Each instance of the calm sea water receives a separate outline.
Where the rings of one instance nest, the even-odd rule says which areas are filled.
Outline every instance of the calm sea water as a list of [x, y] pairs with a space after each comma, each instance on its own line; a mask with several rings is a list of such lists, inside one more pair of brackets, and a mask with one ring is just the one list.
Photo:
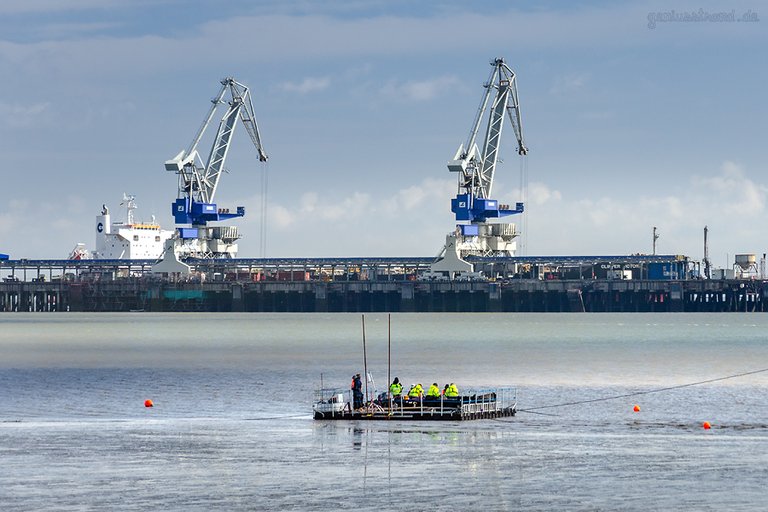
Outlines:
[[[391, 317], [393, 375], [406, 383], [456, 382], [460, 388], [500, 385], [516, 385], [521, 412], [511, 419], [464, 422], [316, 422], [309, 416], [313, 390], [321, 382], [347, 388], [352, 374], [363, 370], [360, 314], [7, 314], [0, 317], [0, 510], [524, 510], [764, 510], [768, 505], [764, 489], [768, 476], [768, 372], [664, 391], [566, 406], [560, 404], [656, 390], [768, 368], [768, 315], [750, 314], [574, 314], [398, 314]], [[387, 386], [387, 315], [366, 314], [367, 363], [379, 389]], [[155, 408], [144, 408], [144, 399], [153, 399]]]

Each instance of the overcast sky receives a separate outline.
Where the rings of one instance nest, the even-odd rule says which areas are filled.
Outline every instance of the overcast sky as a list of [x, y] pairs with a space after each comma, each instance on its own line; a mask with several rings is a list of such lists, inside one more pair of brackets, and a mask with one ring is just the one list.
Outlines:
[[[436, 255], [454, 224], [449, 202], [457, 184], [445, 165], [466, 138], [494, 57], [503, 56], [517, 75], [527, 156], [528, 197], [523, 254], [543, 255], [651, 253], [653, 225], [659, 229], [658, 253], [703, 257], [703, 226], [710, 226], [710, 254], [716, 266], [730, 266], [727, 255], [768, 252], [766, 135], [768, 67], [764, 65], [768, 16], [759, 3], [717, 2], [540, 2], [534, 8], [510, 1], [340, 1], [4, 0], [0, 3], [0, 142], [1, 154], [0, 250], [14, 258], [64, 258], [78, 241], [94, 249], [95, 217], [105, 202], [116, 217], [124, 216], [119, 204], [123, 193], [136, 194], [139, 220], [154, 216], [167, 229], [173, 228], [170, 206], [176, 196], [176, 175], [165, 171], [162, 163], [189, 145], [225, 75], [249, 85], [269, 162], [263, 167], [243, 128], [239, 126], [216, 198], [220, 207], [246, 206], [246, 217], [236, 222], [244, 236], [240, 243], [240, 256], [422, 256]], [[512, 131], [506, 130], [493, 191], [499, 200], [513, 204], [521, 199], [521, 166]], [[680, 14], [732, 12], [736, 20], [745, 16], [759, 21], [680, 21]], [[260, 247], [261, 173], [268, 173], [266, 248]], [[678, 21], [667, 21], [673, 8]]]

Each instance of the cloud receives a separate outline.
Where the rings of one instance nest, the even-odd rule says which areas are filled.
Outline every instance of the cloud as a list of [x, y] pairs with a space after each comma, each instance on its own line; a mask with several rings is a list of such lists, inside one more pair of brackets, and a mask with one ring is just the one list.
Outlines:
[[[4, 212], [0, 212], [0, 234], [7, 236], [12, 235], [23, 220], [23, 215], [17, 211], [8, 211]], [[8, 247], [3, 250], [8, 251]]]
[[[24, 199], [13, 199], [0, 205], [0, 252], [10, 254], [12, 258], [66, 258], [70, 249], [75, 245], [76, 240], [83, 231], [90, 232], [89, 226], [93, 218], [87, 214], [83, 197], [70, 194], [59, 198], [57, 202], [41, 202]], [[23, 230], [18, 230], [21, 225]]]
[[[500, 10], [491, 14], [472, 12], [471, 8], [433, 11], [427, 16], [414, 16], [406, 12], [394, 15], [341, 16], [331, 9], [331, 14], [238, 16], [207, 20], [200, 16], [184, 30], [168, 31], [165, 24], [153, 25], [139, 24], [140, 16], [115, 16], [114, 21], [124, 25], [118, 33], [126, 36], [84, 33], [79, 39], [55, 40], [42, 28], [33, 41], [22, 44], [0, 41], [0, 73], [27, 71], [30, 79], [55, 80], [63, 76], [79, 79], [98, 70], [100, 77], [141, 79], [152, 73], [200, 73], [198, 62], [210, 62], [223, 69], [284, 61], [290, 59], [312, 60], [332, 58], [357, 58], [374, 59], [381, 56], [402, 56], [426, 58], [453, 53], [486, 55], [489, 48], [543, 49], [552, 48], [603, 47], [606, 40], [624, 46], [648, 42], [648, 31], [643, 24], [643, 7], [617, 7], [523, 11], [512, 8]], [[109, 12], [126, 2], [36, 0], [29, 8], [23, 1], [0, 2], [6, 12], [64, 10], [63, 5]], [[424, 80], [387, 84], [390, 90], [412, 100], [432, 99], [442, 85]], [[556, 92], [582, 87], [590, 77], [586, 72], [562, 76], [551, 88]], [[484, 28], [482, 38], [444, 37], [460, 26]], [[323, 83], [323, 78], [284, 83], [290, 88], [312, 92]], [[248, 52], [222, 52], [220, 48], [239, 48], [248, 47]], [[654, 34], [654, 41], [663, 46], [668, 41], [664, 35]], [[131, 3], [132, 9], [145, 9], [151, 13], [151, 5]], [[288, 37], [299, 33], [303, 37]], [[2, 66], [3, 60], [12, 66]]]
[[562, 76], [556, 78], [555, 82], [550, 89], [550, 94], [557, 95], [569, 94], [581, 89], [590, 81], [590, 74], [585, 72], [575, 73]]
[[[268, 217], [270, 223], [282, 229], [302, 230], [306, 227], [322, 222], [339, 220], [358, 217], [366, 212], [371, 201], [371, 195], [354, 190], [349, 196], [341, 198], [325, 195], [325, 201], [320, 201], [320, 195], [316, 192], [307, 192], [301, 195], [296, 208], [277, 203], [269, 202]], [[257, 211], [261, 208], [253, 204], [259, 205], [260, 199], [252, 197], [250, 201], [245, 201], [249, 210]]]
[[460, 83], [459, 79], [454, 76], [442, 76], [436, 78], [419, 81], [414, 81], [400, 82], [393, 80], [384, 85], [381, 89], [381, 93], [387, 96], [408, 101], [427, 101], [435, 99]]
[[300, 203], [300, 212], [312, 213], [316, 211], [319, 201], [319, 195], [315, 192], [309, 192], [302, 194], [299, 203]]
[[573, 197], [566, 194], [553, 194], [547, 198], [547, 185], [542, 185], [537, 193], [529, 189], [530, 203], [537, 195], [548, 199], [531, 213], [529, 230], [531, 254], [594, 254], [598, 253], [627, 254], [638, 252], [651, 253], [652, 228], [656, 225], [661, 236], [657, 249], [659, 253], [685, 254], [694, 258], [701, 257], [703, 225], [709, 225], [712, 253], [759, 252], [767, 231], [759, 220], [765, 218], [768, 187], [745, 177], [744, 170], [734, 163], [725, 161], [717, 173], [706, 176], [697, 176], [679, 184], [671, 183], [658, 194], [624, 195], [605, 196], [596, 199]]
[[528, 191], [528, 201], [536, 205], [541, 205], [562, 200], [562, 195], [560, 191], [551, 188], [543, 182], [533, 182], [529, 184]]
[[[343, 194], [332, 191], [308, 191], [300, 194], [295, 206], [270, 200], [268, 217], [269, 247], [280, 247], [278, 256], [384, 255], [415, 255], [436, 253], [452, 223], [449, 203], [451, 195], [455, 193], [455, 181], [426, 179], [419, 183], [405, 186], [389, 193], [372, 193], [355, 190]], [[246, 232], [258, 232], [258, 216], [243, 219]], [[247, 245], [255, 242], [255, 237], [247, 237], [240, 246], [243, 254], [256, 254], [256, 249]], [[259, 211], [258, 200], [255, 196], [243, 202], [249, 211]], [[434, 240], [424, 234], [433, 231], [429, 226], [434, 226]]]
[[320, 219], [332, 221], [358, 217], [369, 209], [366, 207], [370, 204], [371, 198], [369, 194], [356, 191], [348, 197], [339, 202], [334, 202], [327, 204], [321, 208], [316, 209]]
[[302, 95], [327, 89], [332, 81], [327, 77], [308, 77], [299, 83], [289, 82], [284, 82], [279, 85], [280, 89], [286, 92], [293, 93], [297, 93]]
[[703, 177], [694, 177], [693, 182], [695, 186], [708, 191], [719, 199], [717, 205], [724, 213], [739, 216], [753, 216], [763, 213], [765, 209], [768, 187], [758, 184], [746, 177], [742, 168], [733, 162], [725, 161], [721, 168], [722, 172], [719, 176]]
[[420, 183], [399, 190], [392, 196], [385, 198], [380, 201], [379, 207], [382, 212], [392, 215], [404, 212], [421, 211], [432, 206], [435, 202], [440, 201], [447, 202], [456, 191], [456, 182], [453, 180], [427, 178]]
[[58, 0], [3, 0], [0, 4], [0, 14], [41, 13], [48, 13], [64, 11], [69, 12], [74, 10], [107, 9], [118, 8], [126, 4], [120, 0], [68, 0], [65, 2]]
[[[653, 225], [659, 230], [658, 252], [701, 257], [703, 225], [709, 225], [711, 254], [717, 266], [727, 266], [723, 254], [764, 252], [767, 185], [745, 178], [745, 170], [733, 162], [725, 162], [711, 174], [671, 183], [657, 194], [615, 195], [591, 198], [569, 194], [542, 180], [529, 184], [526, 216], [513, 219], [526, 233], [526, 254], [610, 254], [651, 253]], [[456, 189], [455, 180], [427, 178], [393, 190], [297, 191], [298, 200], [290, 204], [279, 196], [269, 202], [267, 225], [269, 256], [373, 256], [436, 255], [454, 221], [448, 204]], [[32, 237], [19, 246], [5, 245], [0, 252], [10, 252], [15, 257], [63, 257], [75, 242], [83, 240], [93, 217], [83, 198], [63, 197], [61, 203], [32, 208], [26, 200], [11, 200], [0, 208], [0, 238], [7, 242], [14, 238], [20, 224], [30, 233], [51, 233], [62, 238], [60, 242], [44, 237]], [[245, 237], [240, 244], [241, 256], [258, 255], [260, 217], [256, 214], [240, 220]], [[232, 204], [244, 204], [249, 212], [260, 212], [259, 196], [233, 200]], [[514, 204], [520, 197], [516, 189], [498, 195], [499, 199]], [[51, 218], [68, 219], [53, 224]]]
[[50, 103], [44, 102], [29, 104], [24, 104], [14, 103], [12, 104], [0, 102], [0, 118], [5, 126], [13, 128], [24, 128], [34, 126], [47, 116], [50, 110]]
[[[524, 235], [519, 246], [529, 255], [578, 254], [582, 255], [652, 253], [652, 228], [656, 225], [661, 236], [656, 246], [659, 254], [683, 254], [695, 258], [701, 258], [702, 230], [705, 223], [710, 229], [710, 243], [713, 256], [730, 252], [764, 252], [754, 244], [762, 244], [767, 230], [757, 220], [766, 215], [766, 186], [745, 178], [745, 171], [733, 162], [726, 162], [711, 174], [671, 183], [656, 193], [623, 194], [618, 188], [614, 194], [595, 198], [570, 194], [542, 180], [529, 183], [525, 215], [512, 218]], [[276, 256], [342, 256], [352, 254], [362, 256], [435, 255], [444, 241], [444, 234], [451, 230], [454, 223], [449, 201], [456, 192], [455, 180], [427, 178], [390, 191], [308, 191], [301, 194], [295, 205], [269, 203], [269, 246]], [[501, 202], [512, 204], [523, 199], [518, 189], [500, 190], [495, 194]], [[245, 243], [240, 245], [243, 254], [256, 254]], [[715, 261], [718, 266], [728, 266], [719, 258]], [[249, 204], [246, 208], [258, 212], [258, 207]], [[256, 223], [245, 231], [255, 230]]]
[[118, 23], [104, 22], [80, 23], [71, 22], [73, 23], [53, 23], [42, 26], [37, 34], [46, 39], [56, 39], [74, 37], [83, 37], [87, 34], [105, 34], [120, 27]]
[[289, 209], [281, 205], [271, 205], [269, 209], [269, 222], [271, 227], [275, 228], [284, 229], [289, 227], [295, 223], [296, 217]]

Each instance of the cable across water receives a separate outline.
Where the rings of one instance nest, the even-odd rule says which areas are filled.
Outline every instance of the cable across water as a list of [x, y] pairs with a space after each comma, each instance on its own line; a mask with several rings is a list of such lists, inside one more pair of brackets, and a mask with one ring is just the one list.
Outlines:
[[524, 409], [518, 409], [518, 412], [527, 412], [539, 414], [545, 414], [534, 412], [544, 409], [548, 409], [578, 405], [589, 403], [599, 402], [650, 394], [673, 390], [716, 382], [767, 372], [768, 368], [764, 368], [731, 375], [683, 384], [648, 390], [621, 394], [604, 397], [574, 401], [528, 408]]

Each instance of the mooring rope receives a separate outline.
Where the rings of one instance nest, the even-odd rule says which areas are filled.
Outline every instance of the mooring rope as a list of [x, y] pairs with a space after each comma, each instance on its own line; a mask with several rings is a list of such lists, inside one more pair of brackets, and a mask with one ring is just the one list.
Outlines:
[[303, 414], [293, 415], [277, 416], [269, 417], [247, 418], [243, 419], [246, 421], [260, 421], [267, 420], [286, 419], [290, 419], [306, 417], [312, 417], [308, 412]]
[[749, 371], [731, 375], [667, 387], [621, 394], [604, 397], [574, 401], [557, 404], [553, 404], [523, 409], [518, 409], [518, 412], [526, 412], [535, 414], [550, 415], [545, 413], [535, 412], [544, 409], [550, 409], [612, 400], [656, 393], [684, 388], [721, 381], [762, 373], [768, 372], [768, 368], [763, 369]]

